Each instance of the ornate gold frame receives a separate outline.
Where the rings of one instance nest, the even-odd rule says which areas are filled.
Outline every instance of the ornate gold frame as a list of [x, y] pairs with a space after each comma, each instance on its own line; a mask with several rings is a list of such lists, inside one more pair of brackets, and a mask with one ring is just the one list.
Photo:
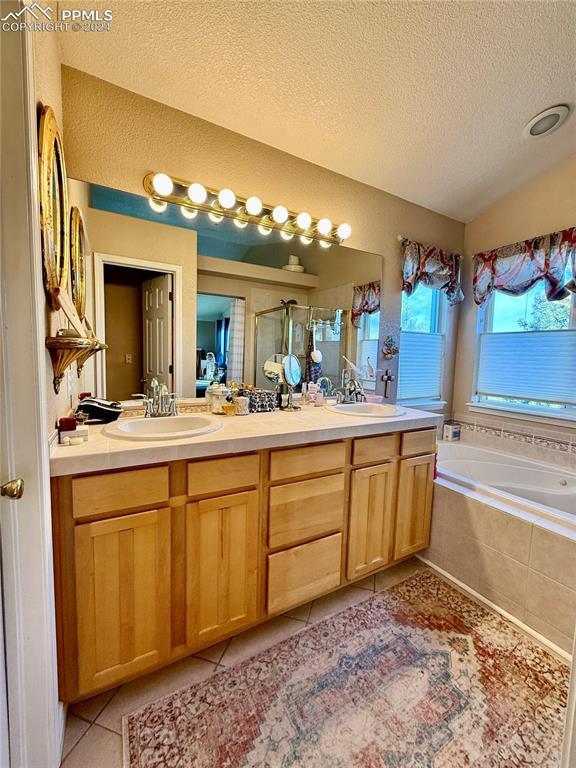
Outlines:
[[51, 107], [45, 106], [42, 110], [39, 127], [39, 160], [40, 216], [42, 235], [43, 266], [44, 284], [50, 309], [56, 310], [60, 306], [57, 296], [59, 291], [64, 291], [68, 280], [69, 260], [69, 234], [70, 224], [68, 202], [67, 177], [62, 143], [54, 112]]
[[80, 209], [74, 206], [71, 210], [70, 217], [70, 277], [72, 300], [81, 321], [85, 320], [86, 296], [86, 268], [85, 264], [86, 250], [86, 234], [82, 214]]

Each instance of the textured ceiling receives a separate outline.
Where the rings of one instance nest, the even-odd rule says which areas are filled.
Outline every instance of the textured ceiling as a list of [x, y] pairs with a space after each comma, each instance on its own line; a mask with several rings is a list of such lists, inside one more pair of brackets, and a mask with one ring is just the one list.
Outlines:
[[241, 3], [230, 0], [110, 0], [89, 6], [113, 9], [112, 32], [60, 34], [63, 63], [396, 195], [466, 222], [488, 205], [576, 151], [576, 119], [573, 113], [566, 124], [550, 136], [530, 141], [520, 137], [524, 123], [544, 108], [559, 103], [576, 104], [576, 2], [516, 0], [486, 2], [420, 2], [353, 0], [247, 0]]

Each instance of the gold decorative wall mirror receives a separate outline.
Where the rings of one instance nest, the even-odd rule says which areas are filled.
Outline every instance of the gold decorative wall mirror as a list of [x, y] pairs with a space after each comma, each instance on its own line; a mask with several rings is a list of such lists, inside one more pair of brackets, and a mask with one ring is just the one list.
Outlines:
[[69, 228], [68, 185], [62, 143], [54, 112], [51, 107], [47, 106], [42, 109], [39, 128], [39, 152], [40, 216], [42, 236], [43, 266], [44, 283], [49, 305], [52, 310], [60, 309], [59, 292], [65, 290], [68, 278], [69, 262]]
[[70, 263], [70, 276], [72, 300], [79, 317], [82, 322], [85, 318], [86, 296], [86, 258], [88, 249], [85, 229], [81, 211], [75, 206], [71, 208], [70, 219], [70, 238], [71, 242]]

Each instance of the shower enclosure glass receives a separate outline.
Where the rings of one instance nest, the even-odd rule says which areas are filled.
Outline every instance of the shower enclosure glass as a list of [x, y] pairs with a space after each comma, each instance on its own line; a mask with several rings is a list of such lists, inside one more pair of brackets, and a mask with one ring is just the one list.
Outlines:
[[[344, 363], [343, 356], [348, 354], [348, 311], [339, 309], [330, 309], [290, 304], [256, 312], [255, 380], [256, 387], [268, 388], [270, 383], [263, 374], [263, 363], [275, 354], [295, 354], [301, 363], [303, 381], [316, 381], [321, 376], [328, 376], [335, 387], [339, 386]], [[314, 363], [311, 357], [314, 333], [316, 338], [316, 347], [322, 354], [322, 363]]]

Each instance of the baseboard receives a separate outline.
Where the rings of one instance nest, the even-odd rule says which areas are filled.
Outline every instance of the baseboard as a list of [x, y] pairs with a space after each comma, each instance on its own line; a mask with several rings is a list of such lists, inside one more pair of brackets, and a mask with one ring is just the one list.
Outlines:
[[539, 643], [564, 660], [570, 665], [572, 662], [572, 656], [566, 651], [553, 643], [547, 638], [540, 634], [517, 618], [470, 587], [431, 561], [420, 555], [416, 555], [416, 557], [456, 586], [479, 602], [485, 605], [519, 628], [525, 633], [531, 636]]

